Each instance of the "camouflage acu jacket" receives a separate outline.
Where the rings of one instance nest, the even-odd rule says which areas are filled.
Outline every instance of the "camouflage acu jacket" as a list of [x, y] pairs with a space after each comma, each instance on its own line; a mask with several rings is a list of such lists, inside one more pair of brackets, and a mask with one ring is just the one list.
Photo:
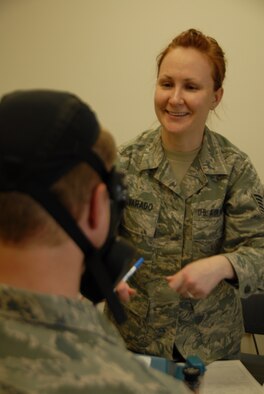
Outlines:
[[[199, 356], [206, 362], [227, 357], [238, 352], [243, 331], [240, 298], [248, 295], [264, 287], [264, 216], [263, 189], [259, 178], [247, 155], [242, 152], [222, 136], [206, 128], [202, 148], [184, 177], [180, 188], [175, 179], [162, 147], [159, 129], [145, 132], [130, 143], [120, 148], [120, 168], [126, 173], [129, 192], [129, 203], [125, 211], [121, 229], [121, 233], [136, 245], [140, 254], [145, 257], [145, 262], [131, 279], [130, 285], [137, 289], [137, 294], [126, 307], [128, 322], [119, 329], [129, 348], [135, 352], [152, 354], [171, 358], [174, 342], [184, 357], [194, 354]], [[164, 277], [175, 273], [188, 263], [198, 259], [217, 254], [225, 255], [234, 267], [238, 280], [236, 285], [222, 281], [206, 299], [200, 300], [184, 299], [171, 292]]]
[[171, 377], [162, 374], [148, 367], [126, 350], [122, 340], [114, 328], [91, 303], [54, 296], [31, 293], [0, 285], [0, 394], [9, 394], [93, 394], [98, 393], [102, 394], [117, 393], [123, 394], [148, 393], [178, 393], [183, 394], [189, 392], [182, 383]]

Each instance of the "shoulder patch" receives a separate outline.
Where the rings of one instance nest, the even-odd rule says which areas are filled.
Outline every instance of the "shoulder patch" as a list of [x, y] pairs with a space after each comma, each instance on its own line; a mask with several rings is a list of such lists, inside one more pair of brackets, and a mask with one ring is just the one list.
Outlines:
[[261, 213], [264, 215], [264, 196], [259, 194], [253, 194], [255, 200]]

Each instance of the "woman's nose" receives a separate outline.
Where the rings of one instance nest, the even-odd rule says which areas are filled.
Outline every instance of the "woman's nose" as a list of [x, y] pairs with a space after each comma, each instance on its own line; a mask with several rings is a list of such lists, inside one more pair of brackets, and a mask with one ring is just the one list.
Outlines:
[[183, 104], [184, 102], [183, 94], [181, 93], [183, 93], [181, 89], [174, 89], [171, 93], [170, 100], [169, 98], [170, 103], [175, 105], [179, 104]]

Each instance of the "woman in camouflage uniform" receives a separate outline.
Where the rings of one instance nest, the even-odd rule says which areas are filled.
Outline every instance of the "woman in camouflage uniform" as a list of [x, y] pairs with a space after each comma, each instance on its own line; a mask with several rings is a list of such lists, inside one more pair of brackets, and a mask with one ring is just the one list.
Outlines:
[[240, 299], [263, 288], [264, 268], [264, 221], [263, 192], [260, 180], [248, 156], [222, 136], [208, 129], [206, 122], [209, 112], [215, 110], [223, 95], [223, 82], [226, 70], [224, 53], [215, 40], [194, 29], [190, 29], [176, 37], [158, 57], [158, 69], [155, 96], [155, 109], [160, 125], [156, 130], [148, 130], [120, 148], [120, 167], [127, 174], [130, 199], [123, 218], [121, 233], [132, 241], [146, 260], [128, 284], [137, 290], [137, 294], [129, 304], [125, 305], [128, 320], [119, 329], [130, 350], [175, 359], [194, 354], [199, 356], [206, 362], [226, 358], [236, 358], [239, 352], [243, 328]]

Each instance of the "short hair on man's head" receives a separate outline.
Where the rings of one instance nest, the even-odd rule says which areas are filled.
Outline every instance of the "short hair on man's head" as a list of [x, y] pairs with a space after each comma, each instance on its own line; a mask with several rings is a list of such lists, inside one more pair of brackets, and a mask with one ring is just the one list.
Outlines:
[[[23, 193], [11, 192], [0, 193], [0, 242], [15, 245], [18, 247], [23, 247], [29, 245], [35, 245], [56, 246], [64, 242], [68, 237], [64, 231], [50, 215], [36, 202], [29, 196]], [[101, 182], [100, 177], [87, 163], [80, 163], [71, 170], [52, 185], [51, 189], [73, 217], [75, 220], [79, 220], [85, 205], [90, 199], [93, 189]], [[101, 129], [98, 139], [92, 148], [103, 161], [107, 170], [111, 170], [116, 158], [116, 147], [115, 142], [111, 134], [106, 131]]]

